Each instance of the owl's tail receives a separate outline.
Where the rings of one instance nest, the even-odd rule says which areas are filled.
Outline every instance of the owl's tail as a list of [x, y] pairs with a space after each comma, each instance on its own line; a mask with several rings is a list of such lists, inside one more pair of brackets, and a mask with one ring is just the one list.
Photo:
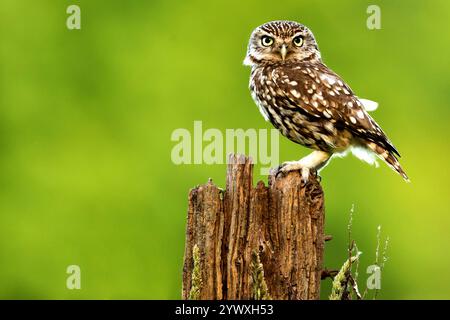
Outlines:
[[368, 148], [374, 152], [377, 156], [385, 161], [387, 165], [395, 171], [402, 176], [405, 181], [410, 182], [410, 181], [407, 175], [401, 166], [395, 155], [382, 147], [372, 142], [367, 144]]

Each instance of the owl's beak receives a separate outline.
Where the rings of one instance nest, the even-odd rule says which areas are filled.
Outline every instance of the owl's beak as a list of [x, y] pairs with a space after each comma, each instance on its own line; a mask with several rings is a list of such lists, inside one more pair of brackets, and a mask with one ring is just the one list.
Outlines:
[[284, 61], [286, 57], [287, 53], [287, 48], [286, 44], [284, 44], [281, 46], [280, 53], [283, 61]]

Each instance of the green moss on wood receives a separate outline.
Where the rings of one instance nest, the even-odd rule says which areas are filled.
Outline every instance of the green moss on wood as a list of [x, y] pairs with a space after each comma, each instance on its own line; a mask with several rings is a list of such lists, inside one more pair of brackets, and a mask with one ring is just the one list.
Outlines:
[[256, 300], [269, 300], [271, 299], [266, 282], [265, 282], [263, 265], [260, 260], [259, 254], [255, 251], [253, 251], [252, 254], [251, 268], [252, 286], [252, 298]]
[[189, 300], [199, 300], [202, 283], [200, 264], [200, 251], [197, 245], [194, 245], [193, 250], [193, 259], [194, 265], [192, 273], [192, 276], [191, 289], [189, 293]]

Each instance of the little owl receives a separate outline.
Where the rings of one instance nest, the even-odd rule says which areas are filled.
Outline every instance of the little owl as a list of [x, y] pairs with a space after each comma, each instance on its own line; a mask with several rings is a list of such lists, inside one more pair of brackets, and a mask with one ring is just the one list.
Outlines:
[[256, 28], [251, 35], [244, 64], [251, 67], [250, 88], [252, 96], [264, 118], [269, 121], [285, 136], [294, 142], [313, 149], [312, 153], [298, 161], [286, 162], [281, 165], [278, 172], [285, 173], [294, 170], [301, 170], [303, 180], [307, 182], [310, 170], [319, 170], [325, 166], [333, 155], [344, 155], [350, 151], [360, 159], [375, 165], [377, 156], [382, 159], [408, 182], [408, 178], [395, 156], [401, 156], [380, 127], [367, 112], [373, 110], [378, 106], [375, 102], [357, 97], [346, 83], [323, 63], [315, 38], [308, 28], [298, 23], [289, 21], [272, 21]]

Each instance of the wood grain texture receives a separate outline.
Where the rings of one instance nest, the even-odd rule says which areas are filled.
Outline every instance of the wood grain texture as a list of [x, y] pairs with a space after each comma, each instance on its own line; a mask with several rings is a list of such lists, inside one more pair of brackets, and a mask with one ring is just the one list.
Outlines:
[[[200, 292], [199, 299], [251, 299], [256, 296], [253, 291], [255, 287], [252, 282], [252, 258], [257, 254], [263, 267], [264, 279], [269, 295], [272, 299], [318, 299], [321, 277], [324, 242], [324, 200], [321, 186], [314, 175], [304, 185], [298, 172], [293, 172], [281, 177], [269, 176], [269, 186], [260, 181], [254, 188], [252, 174], [253, 166], [251, 159], [238, 155], [229, 155], [225, 192], [218, 188], [211, 181], [190, 191], [187, 221], [182, 294], [183, 299], [188, 299], [192, 286], [198, 286]], [[199, 249], [199, 257], [201, 281], [194, 280], [192, 275], [194, 263], [193, 250], [196, 245]]]

